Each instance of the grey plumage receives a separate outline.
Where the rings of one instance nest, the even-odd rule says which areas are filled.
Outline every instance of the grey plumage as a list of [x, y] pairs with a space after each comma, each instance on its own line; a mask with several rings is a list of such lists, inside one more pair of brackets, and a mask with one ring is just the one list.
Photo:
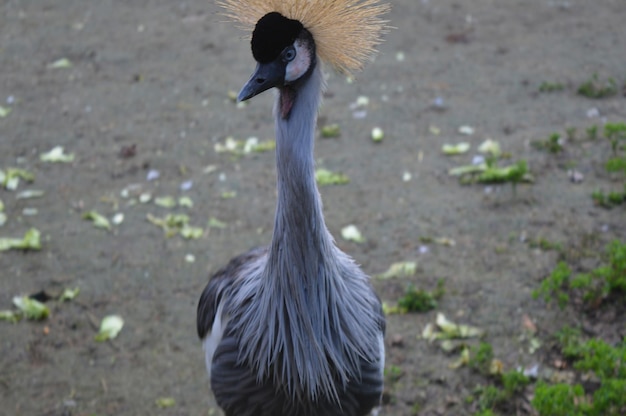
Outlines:
[[321, 66], [315, 57], [314, 42], [305, 29], [298, 39], [312, 54], [310, 66], [301, 78], [280, 84], [275, 108], [276, 126], [277, 203], [272, 241], [268, 249], [256, 249], [236, 258], [211, 278], [198, 304], [198, 335], [204, 339], [212, 390], [218, 403], [229, 416], [295, 416], [322, 415], [353, 416], [366, 415], [378, 404], [382, 390], [384, 355], [383, 338], [385, 322], [380, 303], [371, 286], [368, 278], [352, 260], [337, 248], [324, 222], [321, 200], [315, 183], [313, 149], [317, 112], [324, 86]]

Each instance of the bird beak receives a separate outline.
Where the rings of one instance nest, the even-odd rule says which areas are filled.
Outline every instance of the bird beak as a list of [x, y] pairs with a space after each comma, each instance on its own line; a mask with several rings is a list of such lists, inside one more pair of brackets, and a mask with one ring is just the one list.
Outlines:
[[239, 93], [237, 99], [239, 102], [247, 100], [271, 88], [279, 85], [284, 81], [285, 69], [280, 59], [267, 63], [258, 63], [256, 68], [250, 79], [243, 87]]

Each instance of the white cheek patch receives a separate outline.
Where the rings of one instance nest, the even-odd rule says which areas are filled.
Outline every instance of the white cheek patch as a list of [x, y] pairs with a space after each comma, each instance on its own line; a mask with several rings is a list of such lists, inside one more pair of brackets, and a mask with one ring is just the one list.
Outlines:
[[311, 61], [310, 53], [308, 49], [300, 41], [296, 41], [295, 45], [296, 52], [296, 56], [293, 61], [288, 64], [286, 68], [285, 79], [286, 82], [292, 82], [298, 79], [306, 73], [309, 68]]

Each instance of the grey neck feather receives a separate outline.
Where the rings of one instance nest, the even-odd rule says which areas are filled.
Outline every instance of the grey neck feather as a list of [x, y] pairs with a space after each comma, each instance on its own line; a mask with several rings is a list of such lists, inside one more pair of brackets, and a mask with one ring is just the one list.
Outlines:
[[[273, 236], [269, 255], [268, 268], [274, 267], [279, 263], [297, 263], [302, 272], [309, 272], [309, 266], [321, 266], [316, 259], [322, 264], [334, 261], [332, 238], [326, 228], [322, 211], [322, 205], [315, 179], [314, 152], [314, 138], [318, 109], [324, 84], [321, 65], [317, 64], [308, 78], [299, 88], [288, 118], [281, 117], [279, 109], [281, 97], [277, 97], [275, 111], [276, 127], [277, 203]], [[314, 274], [303, 273], [302, 278], [316, 278], [317, 270]]]
[[249, 361], [256, 369], [258, 379], [269, 377], [296, 397], [314, 399], [319, 396], [338, 398], [338, 387], [360, 377], [360, 360], [374, 361], [380, 358], [377, 343], [381, 330], [378, 324], [381, 318], [375, 307], [377, 300], [370, 287], [367, 278], [349, 257], [336, 248], [324, 222], [321, 201], [315, 181], [313, 147], [318, 108], [324, 84], [321, 68], [318, 63], [309, 78], [298, 86], [288, 118], [281, 117], [279, 95], [275, 109], [276, 123], [276, 152], [278, 197], [273, 235], [267, 261], [250, 265], [247, 281], [239, 289], [233, 312], [233, 326], [241, 336], [241, 358]]

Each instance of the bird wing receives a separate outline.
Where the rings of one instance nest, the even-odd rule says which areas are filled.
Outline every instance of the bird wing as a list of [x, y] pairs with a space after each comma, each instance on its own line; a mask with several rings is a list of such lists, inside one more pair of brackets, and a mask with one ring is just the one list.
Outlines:
[[207, 284], [200, 298], [197, 309], [197, 330], [198, 336], [202, 339], [206, 337], [210, 332], [214, 322], [220, 304], [222, 300], [223, 295], [241, 273], [245, 265], [256, 260], [260, 257], [266, 255], [268, 250], [267, 247], [257, 247], [230, 260], [228, 264], [213, 275]]

